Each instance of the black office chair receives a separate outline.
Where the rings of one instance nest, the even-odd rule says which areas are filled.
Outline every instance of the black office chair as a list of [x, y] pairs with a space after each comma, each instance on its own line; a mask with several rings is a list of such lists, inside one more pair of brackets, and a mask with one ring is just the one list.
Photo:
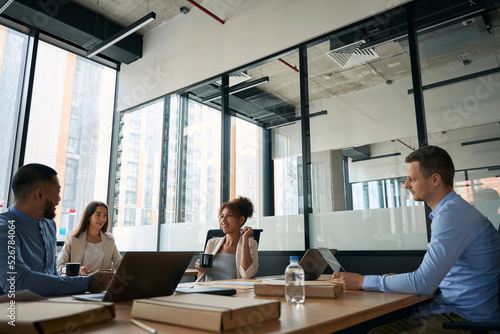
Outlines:
[[[449, 329], [470, 330], [472, 334], [487, 334], [491, 331], [500, 330], [500, 322], [443, 322], [443, 328]], [[500, 302], [500, 279], [499, 281], [499, 304]], [[499, 234], [500, 232], [500, 226], [499, 228]]]
[[[222, 230], [223, 229], [210, 229], [212, 230], [208, 230], [204, 249], [206, 249], [206, 246], [209, 240], [216, 237], [224, 237], [225, 235]], [[253, 229], [254, 233], [252, 237], [257, 243], [259, 243], [260, 235], [260, 233], [264, 230], [262, 229]]]

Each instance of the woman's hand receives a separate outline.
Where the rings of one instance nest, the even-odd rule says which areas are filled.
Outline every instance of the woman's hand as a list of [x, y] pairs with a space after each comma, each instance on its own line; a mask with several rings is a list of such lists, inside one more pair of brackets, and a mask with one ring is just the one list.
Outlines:
[[243, 237], [244, 238], [248, 239], [249, 238], [254, 234], [254, 232], [252, 228], [248, 226], [244, 226], [240, 231]]
[[87, 267], [83, 266], [81, 266], [79, 271], [79, 275], [90, 275], [92, 272], [90, 270], [89, 271]]
[[200, 267], [200, 259], [198, 259], [195, 264], [195, 267], [200, 274], [201, 274], [208, 270], [210, 268], [204, 268]]

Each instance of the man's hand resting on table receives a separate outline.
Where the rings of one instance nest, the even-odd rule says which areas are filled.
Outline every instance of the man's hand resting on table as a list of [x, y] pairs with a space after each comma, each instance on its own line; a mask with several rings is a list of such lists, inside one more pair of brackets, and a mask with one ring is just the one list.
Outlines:
[[89, 283], [88, 290], [86, 291], [93, 292], [100, 292], [106, 290], [111, 280], [114, 275], [113, 271], [99, 270], [89, 275]]
[[363, 280], [364, 282], [364, 276], [359, 274], [354, 273], [340, 272], [335, 272], [332, 276], [333, 280], [337, 281], [341, 283], [345, 284], [344, 287], [345, 289], [356, 290], [362, 290]]

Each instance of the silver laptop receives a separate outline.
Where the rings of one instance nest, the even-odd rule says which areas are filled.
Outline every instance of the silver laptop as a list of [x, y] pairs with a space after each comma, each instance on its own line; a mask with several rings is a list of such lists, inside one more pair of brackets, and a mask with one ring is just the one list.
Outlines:
[[[334, 256], [336, 249], [329, 249], [325, 247], [318, 247], [318, 249], [308, 249], [302, 257], [299, 264], [304, 270], [305, 280], [316, 280], [322, 275], [325, 270], [327, 266], [330, 266], [335, 273], [340, 270], [341, 266]], [[286, 278], [283, 276], [279, 276], [281, 277], [271, 278], [274, 280], [283, 280]]]
[[73, 295], [72, 297], [79, 300], [113, 302], [143, 298], [147, 298], [159, 296], [167, 296], [173, 294], [186, 269], [194, 255], [194, 252], [127, 252], [124, 256], [112, 279], [105, 293], [90, 293], [79, 295]]
[[341, 268], [343, 269], [341, 265], [335, 257], [334, 255], [336, 251], [337, 250], [331, 250], [325, 247], [318, 247], [318, 249], [321, 254], [328, 264], [333, 271], [334, 272], [339, 272]]
[[318, 279], [325, 270], [329, 264], [334, 272], [339, 270], [340, 266], [332, 265], [336, 262], [339, 263], [336, 260], [332, 261], [332, 257], [334, 259], [334, 254], [336, 253], [336, 249], [329, 249], [325, 247], [318, 247], [318, 249], [308, 249], [304, 255], [301, 259], [299, 263], [304, 270], [305, 276], [305, 280], [314, 280]]

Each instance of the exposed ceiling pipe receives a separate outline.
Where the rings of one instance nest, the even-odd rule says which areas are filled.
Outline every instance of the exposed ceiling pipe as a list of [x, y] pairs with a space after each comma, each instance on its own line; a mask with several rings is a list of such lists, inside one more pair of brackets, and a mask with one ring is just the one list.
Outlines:
[[225, 21], [221, 19], [217, 16], [199, 4], [197, 3], [193, 0], [185, 0], [194, 6], [198, 8], [213, 18], [218, 21], [222, 24], [226, 23], [225, 22]]
[[278, 60], [282, 62], [284, 64], [292, 69], [297, 72], [299, 72], [299, 71], [296, 67], [291, 65], [291, 64], [280, 58]]
[[412, 147], [408, 145], [402, 141], [398, 139], [395, 140], [397, 141], [408, 148], [414, 151], [415, 151], [415, 148]]

